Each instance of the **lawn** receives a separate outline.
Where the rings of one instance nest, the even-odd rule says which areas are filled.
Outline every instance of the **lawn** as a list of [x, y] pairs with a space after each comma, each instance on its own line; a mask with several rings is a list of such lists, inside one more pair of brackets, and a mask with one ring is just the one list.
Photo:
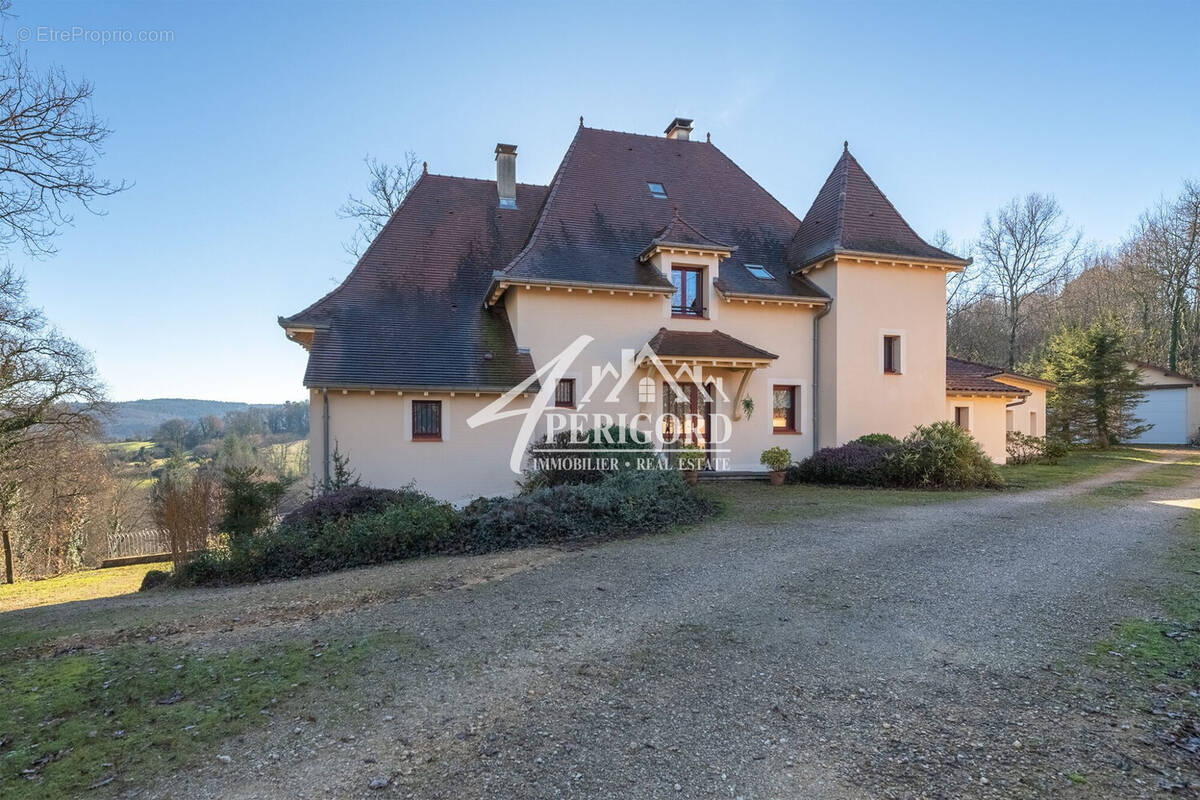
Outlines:
[[153, 569], [168, 571], [172, 568], [170, 562], [156, 562], [146, 564], [81, 571], [43, 580], [22, 582], [11, 585], [0, 585], [0, 612], [53, 604], [115, 596], [137, 591], [146, 572]]
[[1053, 465], [1043, 464], [1005, 465], [998, 468], [1009, 489], [1022, 490], [1048, 489], [1096, 476], [1132, 463], [1166, 463], [1160, 454], [1146, 448], [1126, 447], [1115, 447], [1108, 450], [1075, 450]]

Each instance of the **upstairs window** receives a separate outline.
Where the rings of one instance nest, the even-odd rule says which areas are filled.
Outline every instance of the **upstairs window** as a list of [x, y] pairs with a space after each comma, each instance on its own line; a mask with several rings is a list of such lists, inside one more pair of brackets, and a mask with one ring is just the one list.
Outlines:
[[898, 335], [885, 335], [883, 338], [883, 371], [887, 374], [900, 374], [902, 361], [901, 342], [901, 337]]
[[746, 269], [756, 278], [764, 280], [769, 280], [773, 279], [773, 275], [761, 265], [755, 264], [745, 264]]
[[956, 426], [965, 431], [970, 431], [970, 408], [966, 406], [955, 406], [955, 417], [954, 421]]
[[555, 406], [559, 408], [575, 408], [575, 386], [576, 382], [574, 378], [560, 379], [556, 386], [555, 397]]
[[436, 441], [442, 439], [442, 401], [418, 401], [414, 400], [412, 404], [412, 437], [414, 441]]
[[704, 300], [703, 269], [694, 267], [673, 267], [671, 278], [674, 289], [672, 300], [672, 315], [678, 317], [703, 317], [705, 313]]
[[797, 387], [776, 385], [773, 389], [773, 432], [778, 433], [794, 433], [798, 432], [796, 421], [797, 393]]
[[663, 184], [655, 182], [648, 182], [647, 185], [652, 196], [657, 199], [667, 199], [668, 195]]

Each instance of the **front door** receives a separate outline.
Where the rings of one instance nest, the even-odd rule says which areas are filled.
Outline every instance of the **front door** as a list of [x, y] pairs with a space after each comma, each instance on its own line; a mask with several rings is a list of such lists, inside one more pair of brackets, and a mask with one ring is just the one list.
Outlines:
[[[694, 444], [706, 450], [711, 450], [710, 437], [712, 422], [714, 388], [710, 383], [705, 393], [696, 383], [682, 383], [678, 384], [683, 396], [679, 398], [669, 384], [663, 383], [663, 438], [669, 441], [675, 437], [673, 426], [677, 423], [683, 427], [675, 444]], [[711, 462], [711, 452], [706, 460]]]

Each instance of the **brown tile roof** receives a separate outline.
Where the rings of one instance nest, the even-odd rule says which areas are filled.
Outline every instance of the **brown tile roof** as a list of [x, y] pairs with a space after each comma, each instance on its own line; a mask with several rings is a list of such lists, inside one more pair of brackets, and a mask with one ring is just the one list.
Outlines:
[[[946, 387], [948, 392], [1018, 395], [1023, 396], [1031, 393], [1027, 390], [994, 379], [995, 376], [1006, 375], [1021, 378], [1025, 377], [1000, 368], [950, 357], [946, 357]], [[1042, 383], [1041, 379], [1027, 378]]]
[[669, 330], [665, 327], [660, 329], [647, 344], [656, 355], [667, 357], [707, 358], [726, 359], [777, 359], [777, 355], [742, 341], [717, 330], [709, 332]]
[[788, 246], [789, 260], [793, 269], [799, 269], [839, 252], [858, 252], [955, 262], [963, 265], [969, 262], [928, 244], [915, 233], [846, 147]]
[[[824, 292], [803, 278], [789, 279], [785, 248], [799, 226], [799, 220], [712, 144], [580, 127], [557, 171], [544, 210], [525, 249], [507, 265], [499, 279], [553, 280], [647, 287], [670, 287], [669, 281], [653, 267], [638, 260], [646, 245], [671, 223], [675, 208], [704, 237], [738, 247], [720, 266], [722, 283], [734, 290], [748, 293], [825, 298]], [[773, 280], [758, 280], [745, 269], [745, 263], [761, 264], [775, 276]], [[663, 184], [669, 199], [654, 198], [646, 185], [650, 182]]]
[[546, 196], [547, 187], [518, 184], [516, 209], [499, 209], [495, 182], [424, 174], [340, 286], [308, 308], [279, 322], [284, 326], [316, 326], [304, 382], [309, 387], [419, 387], [510, 388], [533, 373], [533, 363], [528, 353], [518, 352], [504, 308], [483, 309], [482, 298], [498, 265], [506, 264], [524, 244]]
[[681, 218], [676, 207], [671, 221], [661, 229], [642, 252], [639, 257], [644, 260], [653, 252], [656, 247], [666, 247], [675, 245], [713, 251], [722, 251], [731, 253], [737, 249], [736, 245], [729, 245], [706, 236], [690, 224]]

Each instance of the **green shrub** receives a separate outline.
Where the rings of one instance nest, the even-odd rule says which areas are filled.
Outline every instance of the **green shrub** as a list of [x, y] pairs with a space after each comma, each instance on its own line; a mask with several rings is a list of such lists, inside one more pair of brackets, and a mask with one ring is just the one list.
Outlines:
[[784, 448], [778, 446], [774, 446], [763, 451], [760, 456], [760, 463], [768, 467], [768, 469], [775, 472], [786, 470], [792, 462], [790, 451]]
[[970, 435], [950, 422], [939, 422], [929, 426], [919, 426], [901, 442], [885, 435], [874, 434], [835, 448], [824, 448], [788, 470], [788, 482], [935, 489], [959, 489], [999, 487], [1004, 484], [995, 466]]
[[270, 523], [276, 507], [286, 492], [287, 486], [284, 482], [265, 479], [258, 467], [240, 467], [233, 466], [224, 468], [222, 482], [222, 501], [223, 517], [219, 524], [221, 530], [229, 534], [231, 546], [237, 548], [245, 545], [253, 534], [267, 527]]
[[1071, 447], [1065, 440], [1055, 436], [1048, 436], [1045, 440], [1044, 456], [1043, 461], [1048, 464], [1055, 464], [1069, 453]]
[[462, 522], [454, 541], [458, 551], [478, 553], [515, 547], [586, 539], [611, 538], [663, 530], [675, 524], [697, 522], [716, 510], [713, 503], [687, 485], [679, 473], [672, 470], [628, 471], [611, 474], [596, 483], [545, 487], [511, 498], [481, 498], [468, 505], [461, 514]]
[[919, 426], [903, 440], [900, 447], [889, 452], [887, 470], [889, 484], [903, 487], [949, 489], [995, 488], [1003, 486], [1003, 482], [996, 468], [975, 439], [952, 422], [943, 421], [926, 426]]
[[1044, 438], [1024, 434], [1018, 431], [1007, 431], [1006, 436], [1006, 444], [1007, 464], [1024, 464], [1033, 463], [1045, 459], [1047, 442]]
[[[552, 486], [599, 482], [606, 474], [638, 468], [638, 459], [652, 457], [654, 453], [653, 443], [648, 435], [633, 429], [614, 425], [607, 428], [591, 430], [581, 441], [573, 441], [570, 433], [560, 433], [552, 440], [543, 439], [530, 445], [527, 454], [527, 468], [520, 487], [526, 491]], [[612, 470], [600, 469], [597, 462], [602, 459], [611, 459], [614, 463]]]
[[809, 483], [834, 485], [883, 486], [888, 484], [888, 454], [900, 445], [898, 439], [895, 445], [880, 445], [866, 444], [854, 441], [841, 446], [821, 449], [807, 459], [789, 468], [785, 480], [789, 483]]
[[409, 490], [397, 493], [400, 499], [380, 511], [331, 519], [321, 519], [314, 525], [295, 524], [285, 525], [253, 535], [244, 545], [226, 550], [211, 550], [200, 554], [181, 570], [179, 582], [186, 584], [213, 584], [285, 578], [430, 554], [444, 549], [458, 523], [458, 515], [453, 508], [419, 492]]
[[884, 433], [872, 433], [860, 436], [856, 439], [852, 440], [851, 444], [856, 444], [883, 447], [895, 447], [901, 445], [901, 440], [894, 436]]

